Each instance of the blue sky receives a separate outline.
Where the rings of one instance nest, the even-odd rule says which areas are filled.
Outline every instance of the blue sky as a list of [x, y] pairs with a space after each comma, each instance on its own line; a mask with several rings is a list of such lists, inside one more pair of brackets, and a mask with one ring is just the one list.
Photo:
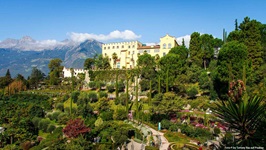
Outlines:
[[229, 32], [234, 29], [234, 22], [236, 18], [240, 24], [244, 17], [248, 16], [261, 22], [266, 23], [266, 0], [159, 0], [147, 1], [141, 0], [74, 0], [70, 1], [64, 0], [0, 0], [0, 42], [7, 38], [13, 38], [18, 39], [26, 35], [30, 36], [37, 40], [45, 40], [49, 39], [54, 40], [61, 41], [67, 38], [78, 38], [82, 40], [83, 38], [94, 37], [105, 43], [114, 40], [127, 40], [136, 39], [144, 43], [148, 43], [159, 42], [159, 38], [163, 36], [167, 33], [173, 36], [178, 37], [189, 35], [194, 32], [206, 33], [210, 34], [221, 39], [223, 27]]

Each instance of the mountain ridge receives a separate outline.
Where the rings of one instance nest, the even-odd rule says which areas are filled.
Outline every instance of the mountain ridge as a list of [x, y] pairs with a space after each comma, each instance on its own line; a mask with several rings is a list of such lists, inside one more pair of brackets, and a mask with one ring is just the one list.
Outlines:
[[[97, 54], [101, 53], [101, 42], [94, 40], [87, 40], [83, 42], [78, 43], [71, 40], [65, 40], [57, 45], [55, 44], [50, 47], [46, 47], [46, 49], [42, 46], [37, 47], [33, 44], [38, 44], [41, 42], [35, 40], [28, 36], [26, 36], [18, 40], [14, 39], [7, 39], [1, 42], [0, 43], [0, 76], [4, 76], [8, 68], [10, 70], [12, 77], [16, 77], [18, 74], [22, 74], [26, 79], [31, 73], [32, 67], [36, 67], [47, 75], [49, 72], [48, 65], [51, 59], [58, 58], [63, 61], [62, 65], [68, 68], [72, 67], [73, 68], [83, 68], [83, 65], [86, 58], [93, 57]], [[29, 47], [32, 46], [32, 48]]]

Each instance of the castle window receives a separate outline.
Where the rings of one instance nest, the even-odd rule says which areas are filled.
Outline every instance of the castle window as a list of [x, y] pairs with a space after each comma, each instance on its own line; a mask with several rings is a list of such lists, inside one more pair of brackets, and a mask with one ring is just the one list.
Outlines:
[[163, 52], [163, 56], [167, 55], [165, 54], [167, 53]]
[[106, 47], [104, 47], [104, 50], [106, 50]]
[[113, 46], [113, 50], [115, 47], [116, 46]]
[[166, 49], [166, 44], [164, 42], [163, 47], [163, 49]]
[[132, 48], [135, 48], [135, 45], [133, 45]]
[[124, 45], [122, 45], [122, 48], [124, 48]]
[[168, 44], [168, 49], [172, 48], [171, 47], [171, 43]]
[[117, 46], [117, 49], [119, 49], [119, 46]]
[[110, 47], [107, 48], [110, 49]]
[[129, 56], [130, 55], [130, 51], [128, 51]]
[[130, 46], [127, 47], [130, 48]]

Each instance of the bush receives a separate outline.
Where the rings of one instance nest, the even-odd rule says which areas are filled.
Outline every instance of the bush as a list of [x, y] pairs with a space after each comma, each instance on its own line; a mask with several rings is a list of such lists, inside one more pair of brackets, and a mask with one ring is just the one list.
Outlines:
[[39, 129], [40, 129], [45, 132], [46, 132], [49, 124], [50, 124], [50, 120], [48, 119], [42, 119], [39, 123], [38, 125]]
[[29, 113], [31, 117], [38, 117], [43, 118], [45, 115], [44, 110], [39, 106], [32, 106], [30, 109]]
[[97, 83], [93, 81], [92, 81], [90, 82], [89, 83], [89, 87], [94, 90], [97, 89]]
[[88, 95], [89, 98], [91, 102], [97, 102], [98, 101], [98, 97], [96, 92], [90, 92]]
[[214, 134], [217, 135], [221, 133], [221, 132], [219, 128], [215, 127], [214, 130]]
[[56, 128], [55, 125], [51, 124], [49, 124], [47, 130], [47, 132], [52, 133], [55, 129]]
[[198, 94], [198, 90], [194, 85], [193, 87], [187, 90], [187, 93], [189, 97], [193, 98]]
[[111, 85], [109, 85], [108, 84], [107, 89], [109, 93], [113, 93], [115, 91], [115, 87], [112, 83]]
[[102, 91], [100, 91], [99, 94], [99, 98], [105, 97], [106, 99], [108, 96], [108, 94], [106, 92]]
[[177, 132], [179, 128], [178, 129], [178, 125], [174, 124], [172, 124], [169, 128], [169, 130], [173, 132]]
[[100, 112], [100, 116], [103, 120], [104, 121], [108, 121], [113, 119], [113, 111], [105, 111], [101, 113]]
[[74, 103], [77, 103], [79, 95], [80, 95], [80, 92], [78, 91], [74, 91], [71, 95], [71, 97]]
[[34, 117], [32, 120], [32, 122], [35, 128], [38, 128], [39, 123], [41, 119], [42, 118]]
[[118, 92], [124, 92], [125, 86], [123, 82], [124, 81], [120, 81], [119, 83], [118, 81]]
[[61, 113], [59, 112], [56, 112], [52, 113], [52, 119], [50, 120], [58, 120], [58, 115]]
[[168, 93], [164, 93], [163, 98], [165, 100], [174, 100], [175, 98], [175, 93], [171, 92], [166, 92]]
[[161, 127], [164, 129], [169, 129], [169, 128], [171, 124], [171, 122], [169, 120], [165, 119], [164, 118], [161, 122]]
[[115, 111], [113, 115], [113, 119], [116, 120], [123, 120], [127, 119], [127, 114], [126, 110], [122, 109], [119, 109], [115, 110]]
[[57, 103], [56, 105], [56, 109], [62, 111], [63, 113], [64, 109], [64, 104], [62, 103]]
[[58, 116], [58, 123], [62, 124], [66, 124], [69, 120], [69, 115], [65, 113], [60, 113]]

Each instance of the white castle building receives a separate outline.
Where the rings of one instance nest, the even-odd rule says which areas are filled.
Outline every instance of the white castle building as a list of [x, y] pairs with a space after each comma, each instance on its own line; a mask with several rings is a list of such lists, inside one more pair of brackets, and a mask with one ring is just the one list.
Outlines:
[[[71, 77], [71, 68], [65, 68], [64, 66], [63, 71], [63, 76], [64, 78]], [[73, 76], [78, 77], [76, 76], [80, 73], [85, 73], [84, 69], [73, 69], [74, 73], [73, 72]]]

